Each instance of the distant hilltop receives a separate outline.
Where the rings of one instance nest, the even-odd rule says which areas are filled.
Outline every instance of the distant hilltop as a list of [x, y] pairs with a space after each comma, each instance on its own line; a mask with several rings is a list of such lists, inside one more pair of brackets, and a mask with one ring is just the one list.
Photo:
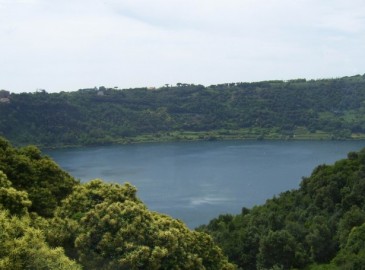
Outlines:
[[180, 83], [174, 86], [168, 84], [159, 88], [148, 87], [122, 90], [116, 88], [98, 87], [83, 89], [73, 92], [48, 93], [44, 90], [33, 93], [10, 94], [8, 90], [1, 90], [0, 112], [3, 117], [0, 122], [0, 134], [17, 144], [33, 144], [50, 147], [123, 143], [133, 143], [151, 141], [242, 139], [300, 139], [365, 139], [365, 74], [341, 78], [313, 80], [300, 79], [285, 81], [274, 80], [249, 83], [228, 83], [208, 86]]

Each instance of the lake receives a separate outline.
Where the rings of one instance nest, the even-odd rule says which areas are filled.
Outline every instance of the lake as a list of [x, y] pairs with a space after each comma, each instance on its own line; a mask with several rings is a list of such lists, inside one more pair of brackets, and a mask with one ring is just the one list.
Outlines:
[[243, 207], [251, 207], [264, 202], [275, 195], [288, 190], [298, 188], [303, 176], [308, 176], [316, 166], [324, 163], [329, 164], [346, 157], [348, 152], [361, 150], [365, 145], [365, 141], [227, 141], [199, 142], [183, 142], [108, 146], [49, 150], [43, 151], [51, 157], [64, 169], [83, 182], [97, 178], [110, 182], [122, 183], [127, 181], [136, 186], [138, 190], [137, 196], [152, 210], [165, 213], [182, 220], [191, 228], [205, 223], [223, 213], [239, 214]]

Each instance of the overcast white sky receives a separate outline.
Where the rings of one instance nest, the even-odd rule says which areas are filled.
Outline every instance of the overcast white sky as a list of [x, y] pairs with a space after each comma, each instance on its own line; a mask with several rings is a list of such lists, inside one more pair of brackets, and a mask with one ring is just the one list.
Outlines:
[[152, 0], [0, 0], [0, 88], [16, 92], [32, 92], [39, 88], [45, 89], [49, 92], [69, 91], [96, 86], [127, 88], [150, 86], [160, 87], [166, 83], [175, 84], [179, 82], [209, 85], [218, 83], [303, 78], [331, 78], [365, 73], [365, 0], [359, 0]]

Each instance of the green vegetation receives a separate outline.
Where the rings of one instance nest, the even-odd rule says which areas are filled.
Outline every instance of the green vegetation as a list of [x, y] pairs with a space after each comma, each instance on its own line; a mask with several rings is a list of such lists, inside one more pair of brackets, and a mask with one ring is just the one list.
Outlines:
[[365, 269], [365, 149], [357, 153], [349, 153], [347, 159], [341, 160], [332, 165], [321, 165], [315, 168], [311, 176], [303, 179], [299, 189], [285, 192], [269, 200], [263, 205], [254, 207], [251, 209], [243, 208], [241, 214], [237, 215], [223, 214], [206, 225], [202, 226], [197, 230], [209, 233], [228, 256], [230, 260], [243, 269], [357, 269]]
[[62, 170], [52, 160], [42, 155], [36, 147], [30, 146], [18, 149], [13, 148], [6, 140], [0, 138], [0, 269], [124, 269], [236, 269], [227, 260], [220, 249], [208, 234], [189, 230], [182, 222], [165, 215], [150, 211], [136, 196], [136, 189], [128, 183], [122, 185], [105, 183], [100, 180], [95, 180], [82, 184]]
[[365, 74], [335, 79], [313, 80], [267, 81], [252, 83], [234, 83], [208, 86], [180, 84], [174, 87], [164, 87], [152, 90], [145, 88], [120, 90], [103, 88], [84, 89], [74, 92], [48, 93], [44, 91], [33, 93], [11, 94], [7, 96], [6, 102], [0, 102], [0, 134], [18, 145], [32, 144], [50, 147], [119, 143], [130, 143], [154, 141], [240, 139], [356, 139], [365, 138]]
[[82, 270], [81, 266], [67, 257], [61, 247], [55, 248], [51, 248], [46, 242], [42, 231], [31, 226], [31, 221], [28, 215], [25, 215], [20, 218], [15, 216], [10, 216], [7, 211], [0, 210], [0, 269], [5, 270], [11, 269], [14, 270], [33, 269], [67, 270]]

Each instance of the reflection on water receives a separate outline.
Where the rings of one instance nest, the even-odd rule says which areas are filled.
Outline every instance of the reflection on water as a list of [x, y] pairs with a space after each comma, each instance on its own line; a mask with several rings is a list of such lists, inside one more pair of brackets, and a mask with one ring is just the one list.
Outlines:
[[225, 203], [229, 201], [233, 201], [229, 198], [224, 198], [206, 197], [201, 197], [199, 198], [190, 198], [190, 205], [194, 207], [197, 206], [203, 205], [204, 204], [211, 205], [215, 205]]
[[365, 141], [291, 141], [287, 142], [275, 141], [225, 141], [221, 142], [188, 142], [157, 144], [124, 145], [116, 146], [53, 150], [45, 151], [58, 163], [75, 177], [85, 181], [101, 177], [105, 181], [122, 183], [128, 181], [137, 187], [139, 196], [150, 209], [171, 215], [184, 221], [192, 228], [208, 221], [222, 213], [240, 213], [242, 206], [251, 207], [256, 204], [261, 204], [274, 195], [290, 189], [297, 188], [303, 176], [309, 176], [315, 166], [325, 163], [331, 163], [346, 156], [349, 151], [357, 151], [365, 146]]

